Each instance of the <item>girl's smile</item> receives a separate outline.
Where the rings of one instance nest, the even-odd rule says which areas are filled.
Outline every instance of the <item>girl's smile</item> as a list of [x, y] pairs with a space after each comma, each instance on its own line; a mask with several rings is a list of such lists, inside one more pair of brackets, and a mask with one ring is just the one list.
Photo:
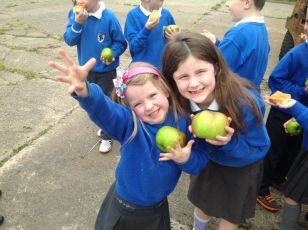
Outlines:
[[173, 76], [180, 94], [184, 97], [194, 102], [203, 108], [210, 104], [214, 98], [213, 93], [215, 86], [216, 81], [215, 78], [215, 71], [214, 66], [210, 63], [196, 58], [190, 55], [186, 60], [182, 62], [176, 72], [174, 72]]
[[151, 124], [159, 124], [165, 121], [167, 114], [169, 110], [169, 106], [168, 95], [166, 95], [159, 89], [156, 86], [152, 81], [148, 80], [144, 85], [128, 85], [126, 89], [126, 97], [128, 102], [130, 106], [139, 118], [144, 122]]

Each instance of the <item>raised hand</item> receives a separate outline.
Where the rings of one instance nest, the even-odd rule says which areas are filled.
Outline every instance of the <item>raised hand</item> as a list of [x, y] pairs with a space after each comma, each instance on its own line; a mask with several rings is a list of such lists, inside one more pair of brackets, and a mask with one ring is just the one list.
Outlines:
[[70, 93], [70, 94], [74, 92], [79, 96], [87, 96], [88, 92], [86, 84], [86, 79], [90, 70], [92, 69], [96, 62], [95, 58], [91, 58], [86, 64], [82, 66], [78, 66], [74, 61], [67, 53], [65, 50], [61, 49], [60, 48], [59, 53], [66, 65], [63, 65], [56, 62], [52, 61], [49, 62], [49, 66], [61, 72], [64, 75], [58, 75], [54, 78], [58, 81], [63, 82], [69, 84], [68, 92]]
[[191, 149], [194, 142], [194, 140], [189, 140], [191, 141], [188, 141], [187, 145], [182, 148], [179, 143], [176, 143], [176, 148], [167, 147], [170, 152], [166, 153], [161, 153], [160, 156], [159, 161], [163, 161], [172, 160], [179, 164], [187, 162], [191, 154]]
[[284, 109], [291, 108], [296, 102], [297, 101], [293, 99], [289, 99], [288, 102], [281, 104], [276, 104], [272, 103], [269, 99], [270, 96], [266, 96], [268, 95], [264, 96], [263, 95], [263, 100], [268, 104], [272, 106], [275, 106], [281, 108], [286, 108]]

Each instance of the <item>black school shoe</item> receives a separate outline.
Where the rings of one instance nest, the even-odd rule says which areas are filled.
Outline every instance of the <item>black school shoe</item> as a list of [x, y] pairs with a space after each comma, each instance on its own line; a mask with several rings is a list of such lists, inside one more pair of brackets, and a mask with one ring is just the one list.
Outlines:
[[281, 208], [281, 207], [273, 197], [272, 197], [270, 193], [269, 195], [261, 196], [259, 195], [256, 200], [258, 204], [262, 206], [262, 207], [268, 211], [273, 212], [278, 212]]
[[306, 221], [308, 221], [308, 212], [306, 212], [305, 217]]

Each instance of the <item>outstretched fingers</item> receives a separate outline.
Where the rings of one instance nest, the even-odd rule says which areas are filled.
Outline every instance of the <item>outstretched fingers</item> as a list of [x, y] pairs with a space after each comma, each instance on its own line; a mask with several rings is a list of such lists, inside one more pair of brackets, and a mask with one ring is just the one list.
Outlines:
[[60, 49], [59, 52], [60, 55], [64, 62], [69, 66], [75, 65], [74, 61], [68, 54], [64, 49]]

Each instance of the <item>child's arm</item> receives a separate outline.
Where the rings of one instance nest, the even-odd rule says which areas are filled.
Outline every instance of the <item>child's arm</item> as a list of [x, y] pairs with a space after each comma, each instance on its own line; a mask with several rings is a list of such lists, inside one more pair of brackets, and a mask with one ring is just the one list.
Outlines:
[[73, 10], [70, 10], [69, 12], [67, 25], [64, 34], [64, 40], [67, 45], [72, 46], [77, 45], [79, 42], [82, 32], [82, 27], [83, 25], [75, 21], [75, 15], [73, 12]]
[[206, 154], [204, 153], [204, 149], [201, 149], [194, 147], [193, 148], [194, 140], [190, 140], [185, 147], [181, 148], [181, 147], [178, 142], [177, 145], [175, 149], [169, 147], [170, 152], [168, 153], [162, 153], [161, 152], [159, 161], [163, 161], [172, 160], [176, 162], [181, 170], [192, 175], [196, 175], [197, 174], [206, 166], [208, 162], [208, 158]]
[[269, 97], [270, 96], [264, 96], [263, 98], [265, 102], [271, 105], [279, 108], [284, 109], [285, 112], [288, 113], [295, 118], [298, 123], [303, 127], [303, 129], [308, 131], [308, 108], [303, 105], [299, 102], [293, 99], [290, 99], [287, 103], [281, 104], [274, 104], [270, 102]]
[[147, 47], [149, 38], [151, 34], [151, 30], [149, 30], [144, 24], [140, 24], [143, 23], [135, 19], [137, 16], [130, 12], [129, 12], [127, 16], [124, 28], [124, 34], [129, 44], [130, 51], [132, 55], [140, 53]]
[[293, 57], [292, 56], [292, 52], [289, 52], [283, 57], [275, 67], [270, 76], [269, 77], [268, 83], [269, 87], [273, 93], [277, 91], [277, 90], [281, 91], [285, 93], [289, 93], [295, 100], [299, 100], [303, 97], [307, 96], [307, 90], [305, 86], [301, 86], [293, 83], [290, 80], [292, 76], [291, 69], [292, 68], [294, 68], [294, 64], [292, 61]]
[[111, 49], [114, 57], [112, 61], [105, 60], [107, 59], [102, 60], [104, 63], [105, 64], [109, 65], [110, 64], [115, 60], [115, 57], [118, 57], [122, 55], [126, 49], [127, 47], [127, 43], [124, 36], [121, 26], [117, 18], [114, 13], [111, 13], [110, 16], [110, 20], [108, 21], [110, 24], [110, 36], [112, 41]]
[[85, 65], [81, 66], [76, 65], [73, 60], [64, 50], [60, 50], [60, 54], [66, 65], [62, 65], [55, 62], [49, 62], [49, 65], [64, 74], [61, 76], [56, 76], [56, 80], [69, 84], [68, 90], [79, 102], [82, 108], [85, 109], [91, 119], [95, 123], [113, 138], [121, 142], [126, 140], [131, 134], [133, 127], [132, 111], [126, 107], [111, 101], [109, 97], [105, 96], [99, 86], [93, 83], [91, 84], [87, 84], [86, 79], [88, 72], [92, 69], [96, 62], [94, 58], [90, 59]]

